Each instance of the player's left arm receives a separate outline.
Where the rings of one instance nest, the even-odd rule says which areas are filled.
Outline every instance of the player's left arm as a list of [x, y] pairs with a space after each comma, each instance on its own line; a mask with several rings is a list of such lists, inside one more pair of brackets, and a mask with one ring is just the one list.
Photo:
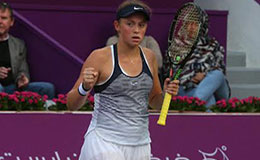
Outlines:
[[148, 49], [146, 52], [147, 53], [146, 56], [147, 57], [151, 72], [152, 72], [153, 78], [153, 87], [149, 95], [149, 104], [153, 109], [160, 110], [163, 102], [164, 93], [166, 92], [174, 96], [177, 95], [179, 86], [179, 81], [177, 80], [170, 81], [169, 77], [165, 79], [163, 86], [163, 90], [162, 90], [160, 82], [158, 75], [158, 66], [156, 58], [154, 54], [151, 50]]

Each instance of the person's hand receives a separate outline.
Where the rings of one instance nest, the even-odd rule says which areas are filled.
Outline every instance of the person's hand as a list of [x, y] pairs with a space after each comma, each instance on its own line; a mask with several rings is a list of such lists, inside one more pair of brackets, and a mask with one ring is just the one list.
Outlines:
[[172, 96], [176, 96], [178, 94], [179, 86], [179, 80], [176, 80], [170, 81], [170, 78], [166, 78], [164, 82], [164, 93], [166, 93], [166, 92], [172, 95]]
[[83, 72], [83, 87], [87, 90], [91, 90], [95, 84], [97, 80], [98, 76], [98, 72], [96, 72], [94, 68], [85, 68]]
[[8, 68], [4, 67], [0, 67], [0, 79], [4, 79], [7, 78], [9, 70], [10, 72], [11, 70], [11, 69], [9, 66]]
[[24, 73], [23, 72], [17, 82], [17, 86], [19, 89], [22, 88], [26, 87], [29, 83], [29, 79], [26, 77]]
[[200, 73], [196, 73], [196, 75], [192, 78], [192, 82], [196, 83], [194, 84], [199, 84], [204, 78], [206, 74], [202, 72], [198, 72]]

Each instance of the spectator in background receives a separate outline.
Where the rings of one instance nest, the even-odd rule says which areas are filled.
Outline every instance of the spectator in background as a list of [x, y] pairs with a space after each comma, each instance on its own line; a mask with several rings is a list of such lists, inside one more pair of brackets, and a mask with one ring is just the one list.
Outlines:
[[43, 82], [30, 82], [30, 78], [29, 74], [28, 65], [26, 59], [26, 49], [25, 45], [23, 41], [9, 34], [9, 29], [13, 26], [14, 22], [13, 11], [10, 5], [4, 2], [0, 2], [0, 92], [5, 92], [10, 94], [16, 91], [30, 91], [39, 93], [41, 95], [47, 95], [50, 99], [54, 97], [55, 91], [54, 87], [51, 83]]
[[[209, 36], [208, 33], [208, 16], [206, 12], [201, 9], [201, 13], [203, 17], [201, 23], [202, 31], [199, 36], [199, 40], [190, 58], [186, 63], [182, 72], [179, 78], [180, 82], [180, 86], [178, 95], [183, 96], [196, 97], [202, 100], [206, 101], [206, 106], [208, 107], [215, 104], [217, 100], [224, 99], [229, 99], [231, 93], [229, 85], [227, 80], [225, 76], [226, 68], [224, 60], [224, 48], [220, 45], [216, 39]], [[169, 56], [165, 57], [163, 72], [164, 77], [168, 77], [169, 70], [171, 66], [170, 67], [169, 60]], [[178, 67], [174, 65], [171, 67], [175, 68]]]

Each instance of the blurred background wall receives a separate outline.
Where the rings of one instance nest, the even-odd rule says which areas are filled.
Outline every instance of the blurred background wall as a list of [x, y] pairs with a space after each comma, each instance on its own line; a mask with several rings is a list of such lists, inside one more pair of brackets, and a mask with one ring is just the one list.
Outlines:
[[[67, 93], [72, 87], [79, 75], [82, 64], [90, 53], [95, 49], [105, 46], [107, 38], [115, 34], [113, 26], [113, 22], [118, 4], [123, 0], [108, 0], [104, 1], [99, 0], [95, 1], [75, 0], [76, 1], [66, 0], [61, 1], [55, 0], [6, 0], [11, 4], [15, 11], [15, 16], [16, 22], [11, 31], [12, 34], [26, 41], [28, 52], [28, 58], [32, 81], [48, 81], [54, 83], [56, 87], [57, 93]], [[150, 5], [153, 11], [151, 20], [147, 32], [148, 35], [152, 35], [159, 43], [163, 56], [167, 48], [167, 40], [169, 28], [177, 9], [183, 4], [192, 0], [184, 0], [178, 1], [166, 0], [162, 2], [155, 0], [145, 1]], [[210, 18], [210, 34], [216, 38], [225, 48], [227, 43], [227, 25], [228, 11], [223, 11], [207, 10]]]

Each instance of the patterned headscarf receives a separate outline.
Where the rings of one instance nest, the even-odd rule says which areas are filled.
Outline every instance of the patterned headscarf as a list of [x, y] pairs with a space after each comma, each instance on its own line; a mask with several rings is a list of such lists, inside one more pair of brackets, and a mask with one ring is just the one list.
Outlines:
[[[207, 13], [203, 10], [201, 8], [202, 20], [202, 30], [199, 35], [199, 39], [197, 45], [193, 51], [192, 55], [190, 56], [188, 61], [186, 63], [179, 78], [180, 82], [180, 84], [185, 90], [190, 89], [196, 87], [197, 84], [193, 83], [192, 80], [196, 73], [201, 72], [207, 73], [211, 71], [216, 69], [220, 70], [225, 74], [224, 52], [224, 48], [220, 45], [216, 39], [209, 36], [208, 33], [208, 17]], [[169, 71], [170, 66], [169, 65], [169, 58], [167, 54], [165, 59], [163, 72], [167, 74]], [[173, 69], [174, 69], [178, 66], [173, 65]]]

